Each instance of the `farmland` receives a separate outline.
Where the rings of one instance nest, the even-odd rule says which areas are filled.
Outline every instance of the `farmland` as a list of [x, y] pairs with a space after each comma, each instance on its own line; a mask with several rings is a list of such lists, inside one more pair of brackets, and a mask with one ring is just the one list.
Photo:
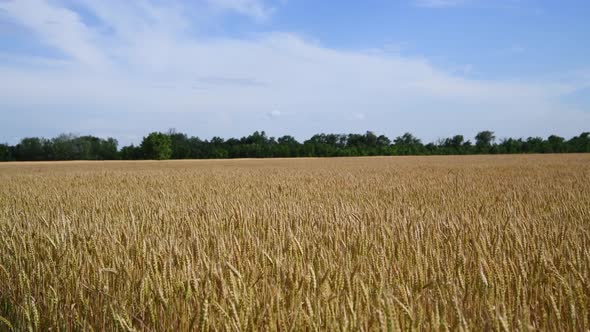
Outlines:
[[0, 329], [125, 330], [406, 330], [410, 329], [491, 330], [589, 330], [590, 322], [590, 155], [586, 154], [432, 157], [374, 157], [368, 158], [145, 161], [0, 163]]

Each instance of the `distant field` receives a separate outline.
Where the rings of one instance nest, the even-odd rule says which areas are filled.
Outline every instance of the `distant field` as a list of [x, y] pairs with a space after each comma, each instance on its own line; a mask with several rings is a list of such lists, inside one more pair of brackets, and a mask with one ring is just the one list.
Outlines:
[[491, 330], [590, 330], [590, 155], [558, 155], [229, 160], [177, 161], [0, 163], [0, 329], [123, 330], [406, 330], [410, 329]]

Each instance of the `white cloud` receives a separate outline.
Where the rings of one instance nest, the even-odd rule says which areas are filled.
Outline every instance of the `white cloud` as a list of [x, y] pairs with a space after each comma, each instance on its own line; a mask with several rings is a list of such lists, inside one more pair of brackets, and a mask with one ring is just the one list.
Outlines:
[[44, 0], [20, 0], [18, 1], [4, 1], [0, 2], [0, 9], [8, 16], [32, 31], [37, 37], [42, 42], [59, 50], [77, 61], [86, 65], [105, 65], [105, 60], [101, 53], [94, 44], [96, 37], [91, 30], [86, 27], [75, 12], [66, 9], [52, 6]]
[[[156, 4], [79, 0], [100, 22], [91, 25], [62, 3], [40, 1], [0, 2], [10, 19], [27, 27], [43, 42], [59, 49], [74, 60], [67, 62], [44, 62], [42, 66], [29, 66], [30, 62], [39, 63], [38, 56], [16, 64], [12, 61], [0, 63], [0, 110], [35, 110], [38, 123], [48, 122], [60, 132], [77, 129], [86, 111], [91, 112], [102, 121], [84, 120], [90, 133], [112, 130], [121, 137], [139, 136], [152, 129], [165, 130], [170, 127], [201, 135], [242, 135], [256, 129], [266, 129], [269, 135], [293, 134], [301, 138], [319, 131], [342, 132], [372, 130], [393, 136], [410, 130], [426, 140], [460, 132], [468, 135], [476, 130], [488, 128], [499, 130], [498, 135], [542, 134], [546, 132], [577, 135], [585, 123], [590, 123], [590, 112], [562, 105], [560, 98], [579, 89], [581, 84], [493, 81], [467, 79], [456, 73], [436, 67], [426, 60], [381, 52], [344, 51], [330, 48], [289, 33], [269, 33], [246, 39], [196, 37], [187, 30], [196, 29], [180, 2], [160, 9]], [[261, 113], [282, 120], [273, 121], [273, 128], [259, 128]], [[72, 116], [54, 120], [53, 110], [75, 110]], [[133, 133], [122, 119], [134, 119]], [[45, 21], [70, 31], [61, 33]], [[17, 113], [8, 116], [20, 119]]]
[[237, 13], [249, 16], [258, 20], [262, 20], [266, 19], [270, 16], [274, 9], [266, 4], [264, 0], [206, 0], [210, 6], [218, 9], [235, 11]]

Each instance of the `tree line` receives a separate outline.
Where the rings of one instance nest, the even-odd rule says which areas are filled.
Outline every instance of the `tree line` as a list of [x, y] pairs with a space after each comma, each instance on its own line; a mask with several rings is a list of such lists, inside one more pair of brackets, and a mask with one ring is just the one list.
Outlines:
[[465, 139], [464, 135], [457, 135], [425, 144], [411, 133], [406, 133], [393, 139], [368, 131], [364, 134], [317, 134], [301, 143], [292, 136], [286, 135], [278, 138], [268, 137], [264, 131], [257, 131], [247, 137], [224, 139], [216, 136], [208, 141], [171, 130], [165, 133], [153, 132], [144, 137], [140, 145], [123, 146], [119, 151], [117, 139], [111, 138], [104, 139], [92, 136], [79, 136], [71, 134], [63, 134], [51, 139], [32, 137], [23, 138], [17, 145], [0, 144], [0, 161], [82, 160], [195, 159], [232, 158], [305, 157], [374, 156], [407, 155], [454, 155], [477, 154], [555, 153], [571, 153], [590, 152], [590, 132], [585, 132], [568, 140], [560, 136], [552, 135], [545, 139], [540, 137], [518, 138], [504, 138], [497, 141], [493, 131], [481, 131], [474, 138], [474, 142]]

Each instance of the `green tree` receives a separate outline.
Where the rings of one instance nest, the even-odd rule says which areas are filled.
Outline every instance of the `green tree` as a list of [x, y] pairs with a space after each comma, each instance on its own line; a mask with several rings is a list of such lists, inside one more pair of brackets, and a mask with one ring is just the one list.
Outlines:
[[381, 147], [387, 147], [391, 144], [391, 140], [386, 136], [384, 135], [380, 135], [377, 139], [376, 144]]
[[549, 152], [555, 153], [559, 153], [566, 152], [565, 138], [556, 135], [552, 135], [548, 137], [547, 142], [547, 143], [549, 147]]
[[171, 140], [170, 136], [160, 132], [151, 132], [148, 136], [143, 138], [141, 145], [141, 149], [143, 153], [144, 158], [149, 159], [162, 160], [169, 159], [172, 155]]
[[569, 151], [572, 152], [590, 152], [590, 132], [584, 132], [577, 136], [574, 137], [568, 141]]
[[8, 161], [13, 159], [11, 148], [8, 144], [0, 144], [0, 161]]
[[53, 153], [56, 160], [67, 160], [80, 159], [79, 155], [80, 149], [74, 144], [74, 140], [76, 137], [72, 134], [60, 134], [59, 136], [55, 137], [51, 140]]
[[499, 152], [502, 153], [512, 154], [515, 153], [522, 153], [523, 151], [523, 147], [524, 143], [521, 139], [506, 138], [502, 139], [499, 145]]
[[396, 137], [394, 140], [395, 153], [398, 154], [405, 155], [420, 154], [421, 150], [423, 146], [421, 140], [416, 137], [412, 134], [407, 132], [400, 136]]
[[288, 145], [297, 145], [299, 144], [297, 140], [292, 136], [288, 135], [284, 135], [284, 136], [278, 138], [278, 142], [279, 144]]
[[526, 152], [531, 153], [541, 153], [546, 152], [543, 150], [544, 142], [543, 138], [539, 137], [528, 137], [523, 147]]
[[171, 140], [171, 144], [172, 154], [171, 158], [176, 159], [183, 159], [190, 158], [191, 152], [191, 148], [189, 139], [187, 135], [183, 133], [179, 133], [171, 129], [168, 134]]
[[478, 150], [478, 152], [483, 153], [488, 153], [495, 139], [494, 132], [490, 131], [480, 131], [475, 137], [476, 142], [476, 146]]
[[447, 154], [460, 154], [464, 153], [462, 148], [465, 143], [463, 135], [456, 135], [438, 142], [440, 143], [438, 144], [439, 148], [442, 147], [442, 153]]
[[445, 141], [445, 145], [451, 147], [456, 148], [460, 148], [462, 144], [463, 146], [464, 140], [464, 139], [463, 135], [456, 135], [451, 138], [449, 138]]
[[300, 144], [293, 136], [285, 135], [286, 136], [279, 137], [277, 141], [278, 145], [274, 147], [277, 156], [284, 157], [295, 157], [298, 155], [298, 151]]
[[26, 138], [23, 138], [20, 142], [16, 147], [16, 154], [17, 160], [29, 161], [46, 160], [44, 152], [44, 147], [47, 143], [45, 139], [40, 138], [36, 137], [30, 137]]
[[131, 145], [122, 147], [120, 154], [122, 160], [136, 160], [141, 159], [143, 158], [143, 154], [140, 146], [134, 146], [132, 143]]
[[377, 145], [378, 140], [378, 136], [374, 133], [371, 131], [367, 131], [364, 136], [363, 138], [364, 142], [365, 145], [369, 147], [376, 147]]

